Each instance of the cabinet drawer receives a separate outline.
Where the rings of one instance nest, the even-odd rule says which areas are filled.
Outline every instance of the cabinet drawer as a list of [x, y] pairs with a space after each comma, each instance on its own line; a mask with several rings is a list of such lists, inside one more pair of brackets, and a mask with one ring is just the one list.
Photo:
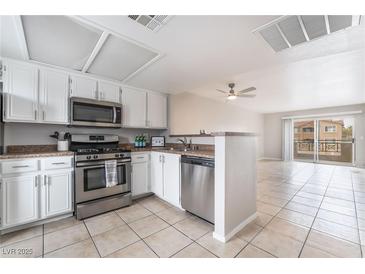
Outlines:
[[51, 157], [42, 160], [42, 169], [47, 170], [59, 169], [72, 168], [73, 166], [73, 160], [72, 162], [73, 157]]
[[39, 170], [38, 169], [38, 160], [36, 159], [31, 159], [27, 160], [6, 161], [1, 163], [2, 169], [2, 173], [4, 174], [17, 173], [31, 172]]
[[145, 162], [149, 161], [149, 154], [147, 153], [143, 153], [145, 154], [133, 154], [131, 155], [131, 159], [132, 163], [136, 163]]

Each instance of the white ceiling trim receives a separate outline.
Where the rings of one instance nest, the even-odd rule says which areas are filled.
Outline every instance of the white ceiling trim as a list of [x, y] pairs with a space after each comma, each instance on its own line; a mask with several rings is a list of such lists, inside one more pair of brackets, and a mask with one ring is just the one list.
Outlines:
[[290, 116], [285, 116], [281, 118], [282, 120], [295, 119], [313, 118], [322, 117], [320, 118], [327, 117], [333, 117], [348, 116], [353, 115], [360, 114], [364, 113], [360, 110], [355, 111], [339, 112], [333, 113], [315, 114], [306, 115]]
[[301, 17], [301, 16], [298, 15], [297, 18], [301, 27], [302, 30], [307, 42], [310, 40], [306, 29], [305, 30], [305, 26]]
[[325, 15], [324, 18], [325, 18], [325, 22], [326, 30], [327, 34], [330, 34], [331, 33], [330, 28], [329, 22], [328, 15]]
[[290, 15], [284, 15], [286, 16], [281, 16], [267, 23], [256, 28], [251, 31], [252, 33], [256, 33], [262, 30], [270, 27], [271, 26], [276, 24], [280, 22], [288, 17], [292, 16]]
[[281, 36], [287, 45], [289, 49], [290, 48], [292, 47], [292, 46], [287, 38], [281, 29], [278, 23], [276, 26], [276, 27], [279, 32]]
[[23, 57], [26, 60], [30, 60], [28, 48], [25, 36], [25, 34], [21, 18], [20, 14], [16, 16], [13, 16], [14, 23], [16, 28], [19, 41], [19, 45], [20, 45]]
[[87, 61], [82, 69], [82, 72], [85, 73], [86, 73], [89, 68], [99, 52], [106, 41], [109, 35], [109, 32], [104, 31], [96, 44], [92, 52]]
[[352, 26], [354, 26], [359, 25], [363, 23], [361, 19], [362, 18], [361, 15], [353, 15], [352, 20]]
[[80, 16], [68, 16], [71, 18], [77, 20], [81, 22], [102, 30], [102, 31], [120, 38], [137, 45], [150, 51], [157, 53], [156, 57], [155, 57], [148, 62], [143, 65], [123, 79], [121, 80], [123, 84], [124, 83], [129, 80], [152, 64], [161, 59], [164, 55], [162, 52], [147, 45], [135, 40], [128, 37], [122, 34], [104, 26], [87, 19]]

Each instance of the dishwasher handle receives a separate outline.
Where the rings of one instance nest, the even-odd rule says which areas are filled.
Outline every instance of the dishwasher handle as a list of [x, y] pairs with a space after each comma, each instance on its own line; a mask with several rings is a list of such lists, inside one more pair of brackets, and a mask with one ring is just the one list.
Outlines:
[[181, 163], [189, 164], [194, 165], [204, 166], [214, 168], [215, 166], [214, 159], [205, 158], [193, 157], [182, 157], [181, 159]]

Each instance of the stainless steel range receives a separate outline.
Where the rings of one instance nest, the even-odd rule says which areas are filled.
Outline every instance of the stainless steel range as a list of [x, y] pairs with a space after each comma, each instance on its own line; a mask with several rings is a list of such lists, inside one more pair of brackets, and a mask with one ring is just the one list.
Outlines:
[[[131, 204], [131, 162], [130, 151], [124, 150], [118, 147], [118, 141], [119, 139], [117, 135], [92, 135], [80, 134], [71, 136], [71, 150], [75, 151], [75, 189], [76, 215], [77, 219], [83, 219], [92, 216]], [[116, 182], [113, 186], [109, 186], [106, 177], [106, 163], [110, 161], [116, 160]]]

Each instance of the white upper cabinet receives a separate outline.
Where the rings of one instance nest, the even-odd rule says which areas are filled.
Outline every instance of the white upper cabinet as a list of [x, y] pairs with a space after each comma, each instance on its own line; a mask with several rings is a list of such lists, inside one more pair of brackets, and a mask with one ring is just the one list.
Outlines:
[[123, 106], [122, 108], [123, 112], [122, 116], [123, 118], [122, 127], [129, 127], [142, 128], [146, 127], [146, 92], [144, 91], [133, 89], [129, 87], [122, 87], [122, 102]]
[[167, 128], [167, 96], [165, 95], [153, 92], [148, 92], [147, 99], [147, 127], [152, 128]]
[[72, 75], [71, 78], [71, 85], [70, 96], [75, 97], [79, 97], [91, 99], [99, 99], [98, 97], [97, 84], [97, 80], [87, 77]]
[[55, 70], [41, 69], [40, 72], [40, 110], [39, 108], [40, 113], [39, 117], [41, 121], [45, 123], [60, 124], [67, 124], [68, 122], [69, 89], [69, 75], [63, 72]]
[[118, 85], [105, 81], [99, 81], [98, 84], [98, 96], [99, 100], [113, 102], [119, 103], [120, 101], [120, 88]]
[[41, 123], [56, 124], [69, 124], [69, 97], [79, 97], [89, 99], [119, 103], [123, 104], [122, 111], [122, 126], [128, 128], [140, 128], [163, 129], [167, 129], [167, 95], [160, 93], [120, 85], [116, 82], [102, 80], [92, 76], [87, 76], [74, 73], [70, 73], [64, 70], [47, 67], [9, 59], [4, 59], [3, 79], [4, 85], [3, 91], [4, 95], [3, 111], [2, 115], [5, 122]]
[[38, 70], [36, 66], [24, 63], [10, 61], [6, 61], [4, 64], [4, 92], [5, 98], [4, 111], [5, 109], [4, 121], [9, 122], [15, 121], [24, 122], [35, 122], [38, 118]]

